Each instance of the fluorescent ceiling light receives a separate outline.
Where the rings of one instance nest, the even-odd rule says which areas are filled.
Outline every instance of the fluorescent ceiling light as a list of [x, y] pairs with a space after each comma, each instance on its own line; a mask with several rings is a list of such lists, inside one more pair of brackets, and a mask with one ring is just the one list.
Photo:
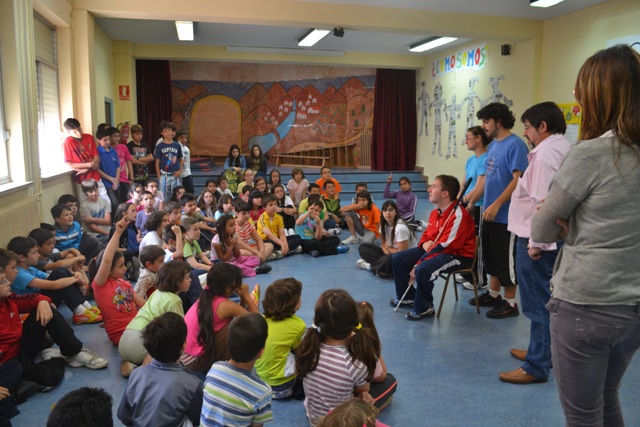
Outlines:
[[177, 29], [178, 39], [181, 41], [194, 41], [193, 21], [174, 21]]
[[330, 33], [330, 30], [318, 29], [310, 29], [298, 42], [298, 46], [309, 47], [314, 45], [328, 34]]
[[537, 7], [545, 8], [553, 6], [565, 0], [530, 0], [530, 6]]
[[409, 50], [412, 52], [423, 52], [449, 43], [458, 39], [454, 37], [433, 37], [428, 39], [411, 46], [410, 46]]
[[248, 53], [271, 54], [296, 55], [315, 56], [344, 56], [344, 51], [332, 50], [309, 49], [289, 48], [252, 47], [238, 46], [226, 46], [226, 51], [236, 53]]

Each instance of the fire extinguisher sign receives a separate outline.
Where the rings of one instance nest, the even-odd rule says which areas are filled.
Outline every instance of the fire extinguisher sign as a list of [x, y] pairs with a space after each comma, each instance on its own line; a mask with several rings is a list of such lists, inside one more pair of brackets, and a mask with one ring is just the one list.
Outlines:
[[120, 85], [119, 88], [119, 100], [130, 100], [130, 86], [128, 85]]

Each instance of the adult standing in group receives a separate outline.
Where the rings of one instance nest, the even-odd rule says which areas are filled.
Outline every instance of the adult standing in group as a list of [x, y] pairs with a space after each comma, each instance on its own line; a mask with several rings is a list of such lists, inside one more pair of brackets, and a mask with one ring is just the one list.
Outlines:
[[[512, 276], [511, 262], [512, 258], [511, 241], [512, 236], [507, 227], [510, 200], [519, 178], [527, 166], [527, 148], [523, 140], [511, 132], [515, 122], [513, 114], [505, 104], [491, 103], [478, 111], [477, 116], [482, 122], [482, 128], [491, 141], [487, 154], [487, 162], [485, 178], [483, 223], [481, 233], [483, 265], [490, 277], [488, 291], [478, 297], [479, 305], [493, 307], [486, 315], [493, 320], [520, 315], [515, 301], [516, 285]], [[476, 305], [475, 297], [468, 302], [472, 305]], [[504, 290], [504, 299], [500, 295], [501, 286]]]
[[554, 176], [571, 147], [571, 143], [564, 135], [567, 126], [562, 111], [554, 102], [545, 102], [535, 105], [526, 110], [521, 117], [525, 129], [524, 136], [535, 147], [528, 155], [529, 164], [526, 172], [519, 180], [512, 196], [508, 220], [508, 230], [517, 235], [516, 248], [516, 271], [519, 284], [522, 310], [526, 317], [531, 321], [528, 350], [514, 349], [510, 351], [514, 357], [525, 362], [521, 367], [509, 372], [504, 372], [499, 375], [500, 380], [509, 383], [526, 384], [547, 381], [551, 365], [549, 313], [545, 307], [550, 298], [550, 281], [554, 264], [557, 257], [560, 244], [553, 243], [541, 244], [530, 239], [531, 220], [538, 206], [542, 205]]
[[551, 282], [553, 293], [549, 304], [553, 367], [567, 426], [623, 426], [624, 422], [618, 394], [622, 377], [640, 344], [640, 289], [636, 264], [640, 258], [640, 228], [637, 220], [640, 209], [640, 198], [635, 197], [640, 185], [640, 55], [627, 45], [619, 45], [598, 52], [587, 60], [579, 71], [575, 87], [575, 98], [582, 108], [582, 119], [579, 142], [573, 146], [556, 174], [548, 195], [532, 221], [531, 238], [539, 242], [552, 242], [567, 236], [555, 266]]

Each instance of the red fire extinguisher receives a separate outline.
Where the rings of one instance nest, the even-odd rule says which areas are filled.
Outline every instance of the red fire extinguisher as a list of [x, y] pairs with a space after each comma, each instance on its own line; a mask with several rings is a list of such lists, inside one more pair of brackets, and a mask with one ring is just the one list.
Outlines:
[[128, 142], [129, 135], [130, 133], [131, 123], [129, 122], [125, 122], [123, 123], [122, 123], [117, 126], [120, 132], [120, 143], [125, 144]]

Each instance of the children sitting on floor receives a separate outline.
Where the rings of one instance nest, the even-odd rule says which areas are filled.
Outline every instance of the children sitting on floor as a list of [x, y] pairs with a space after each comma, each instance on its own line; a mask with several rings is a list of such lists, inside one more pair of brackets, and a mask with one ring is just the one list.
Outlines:
[[258, 232], [261, 238], [266, 242], [270, 243], [274, 246], [276, 257], [281, 257], [291, 253], [298, 253], [302, 252], [302, 248], [300, 247], [301, 239], [298, 235], [291, 235], [287, 236], [284, 231], [283, 218], [276, 214], [277, 202], [274, 195], [267, 194], [262, 198], [263, 206], [266, 210], [260, 217], [258, 224]]
[[283, 219], [286, 235], [295, 233], [294, 229], [297, 216], [297, 211], [290, 197], [286, 195], [284, 187], [282, 184], [275, 184], [271, 192], [276, 197], [277, 203], [277, 207], [276, 211]]
[[50, 274], [39, 270], [35, 267], [40, 259], [37, 242], [33, 239], [28, 237], [13, 237], [6, 248], [17, 255], [17, 263], [18, 273], [12, 280], [11, 288], [12, 292], [21, 295], [25, 294], [40, 293], [47, 296], [58, 307], [63, 301], [72, 312], [74, 324], [83, 324], [98, 323], [103, 320], [99, 310], [88, 303], [80, 287], [88, 285], [88, 278], [82, 269], [74, 271], [64, 268], [55, 269]]
[[[140, 251], [139, 259], [142, 266], [139, 277], [135, 285], [134, 290], [139, 296], [146, 300], [156, 290], [157, 277], [157, 273], [165, 261], [165, 251], [162, 246], [154, 245], [148, 245]], [[171, 226], [176, 227], [179, 231], [179, 226]]]
[[232, 202], [236, 213], [236, 233], [239, 239], [240, 250], [242, 255], [255, 255], [263, 262], [276, 259], [274, 252], [274, 248], [272, 244], [263, 241], [260, 237], [250, 216], [250, 205], [241, 199], [236, 199]]
[[72, 212], [68, 206], [64, 204], [57, 204], [51, 208], [51, 214], [55, 223], [55, 231], [56, 243], [55, 247], [61, 252], [72, 248], [79, 251], [88, 260], [92, 259], [104, 248], [103, 244], [93, 237], [83, 234], [80, 224], [74, 221]]
[[341, 243], [346, 244], [367, 243], [372, 243], [378, 238], [380, 233], [379, 229], [380, 223], [380, 211], [373, 203], [370, 193], [365, 190], [361, 190], [357, 195], [357, 203], [342, 208], [344, 213], [346, 207], [351, 215], [345, 215], [345, 219], [350, 233], [350, 236]]
[[198, 242], [200, 235], [199, 223], [193, 218], [186, 218], [181, 221], [181, 224], [186, 230], [183, 237], [185, 241], [183, 251], [184, 257], [193, 269], [207, 271], [211, 268], [212, 263], [205, 253], [202, 250]]
[[[322, 255], [335, 255], [339, 253], [338, 248], [341, 242], [339, 237], [331, 235], [323, 228], [323, 221], [319, 218], [323, 207], [321, 200], [315, 200], [308, 206], [308, 210], [300, 215], [296, 221], [295, 231], [301, 239], [301, 243], [302, 251], [309, 254], [314, 257]], [[348, 247], [342, 247], [344, 252], [348, 251]]]
[[168, 214], [162, 211], [153, 211], [145, 222], [144, 227], [147, 232], [140, 243], [139, 250], [141, 250], [150, 245], [157, 245], [162, 246], [163, 242], [162, 237], [162, 233], [166, 225], [169, 224]]
[[159, 186], [157, 180], [152, 178], [147, 180], [144, 190], [149, 192], [153, 195], [154, 201], [153, 206], [155, 210], [164, 210], [165, 202], [166, 202], [163, 193], [159, 191]]
[[272, 421], [271, 402], [272, 389], [260, 379], [254, 371], [254, 364], [263, 354], [269, 327], [263, 317], [256, 313], [246, 313], [232, 320], [229, 326], [228, 337], [228, 347], [231, 358], [228, 362], [218, 362], [213, 365], [207, 375], [204, 387], [204, 395], [202, 412], [200, 422], [202, 426], [207, 427], [211, 426], [252, 425], [258, 426], [268, 422]]
[[[181, 359], [187, 368], [203, 377], [209, 370], [214, 362], [229, 359], [227, 343], [228, 325], [234, 317], [248, 312], [259, 313], [259, 285], [250, 294], [248, 285], [242, 283], [242, 274], [239, 268], [233, 265], [225, 263], [218, 263], [207, 273], [206, 284], [197, 303], [192, 306], [185, 315], [185, 320], [188, 330], [186, 345]], [[240, 304], [233, 302], [228, 297], [233, 294], [237, 294], [240, 298]]]
[[295, 314], [301, 305], [301, 296], [302, 286], [301, 282], [292, 277], [276, 280], [266, 290], [262, 304], [268, 327], [268, 335], [263, 356], [256, 361], [255, 368], [261, 379], [271, 386], [274, 399], [284, 399], [293, 395], [300, 396], [302, 392], [302, 381], [297, 379], [295, 372], [295, 357], [293, 353], [301, 341], [306, 328], [305, 322]]
[[185, 368], [180, 362], [180, 356], [185, 344], [187, 329], [183, 318], [176, 313], [168, 312], [155, 318], [142, 331], [143, 346], [152, 358], [150, 363], [132, 372], [118, 410], [117, 416], [125, 426], [177, 426], [198, 425], [202, 404], [202, 381], [186, 372]]
[[141, 196], [141, 203], [144, 209], [137, 212], [136, 217], [135, 224], [139, 234], [138, 239], [140, 242], [148, 232], [150, 230], [146, 230], [144, 226], [147, 220], [152, 213], [157, 210], [154, 207], [154, 199], [152, 193], [148, 191], [144, 191]]
[[[342, 190], [340, 183], [336, 179], [331, 177], [331, 169], [327, 166], [323, 166], [321, 169], [321, 177], [315, 182], [321, 190], [324, 188], [324, 183], [330, 181], [334, 182], [336, 195], [339, 197], [339, 194]], [[321, 193], [324, 195], [326, 193]]]

